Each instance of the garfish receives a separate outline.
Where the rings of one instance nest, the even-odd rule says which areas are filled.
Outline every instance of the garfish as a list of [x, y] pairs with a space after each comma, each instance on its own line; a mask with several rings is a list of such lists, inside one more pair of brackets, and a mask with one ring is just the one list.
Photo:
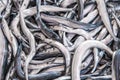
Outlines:
[[[73, 58], [72, 65], [72, 80], [82, 80], [80, 78], [80, 74], [81, 68], [80, 68], [83, 58], [81, 57], [85, 56], [85, 52], [89, 49], [94, 47], [98, 48], [103, 49], [108, 52], [108, 54], [112, 56], [113, 55], [113, 51], [103, 43], [95, 40], [88, 40], [84, 42], [80, 45], [79, 46], [76, 50]], [[88, 44], [89, 44], [89, 45], [88, 46]]]
[[108, 13], [106, 8], [105, 1], [103, 0], [96, 0], [98, 10], [102, 20], [104, 24], [108, 31], [111, 35], [115, 41], [118, 41], [118, 39], [114, 34], [112, 30], [112, 28], [109, 17], [108, 18]]

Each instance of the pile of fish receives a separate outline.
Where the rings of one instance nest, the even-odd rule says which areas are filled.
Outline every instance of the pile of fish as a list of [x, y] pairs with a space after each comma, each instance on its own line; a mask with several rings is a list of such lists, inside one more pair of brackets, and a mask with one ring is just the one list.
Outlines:
[[120, 0], [0, 0], [0, 63], [0, 80], [112, 80], [120, 80], [120, 52], [119, 48], [120, 40]]

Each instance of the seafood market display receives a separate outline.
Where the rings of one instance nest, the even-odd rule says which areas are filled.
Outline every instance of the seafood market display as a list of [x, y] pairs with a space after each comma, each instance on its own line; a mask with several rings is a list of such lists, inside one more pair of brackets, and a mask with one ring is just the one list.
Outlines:
[[0, 63], [0, 80], [120, 80], [120, 22], [120, 0], [0, 0]]

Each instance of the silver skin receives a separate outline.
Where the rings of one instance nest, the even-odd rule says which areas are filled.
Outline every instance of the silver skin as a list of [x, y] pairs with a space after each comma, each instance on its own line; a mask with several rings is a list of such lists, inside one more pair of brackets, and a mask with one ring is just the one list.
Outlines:
[[[81, 80], [80, 77], [79, 73], [80, 74], [81, 67], [80, 69], [82, 61], [83, 60], [83, 56], [87, 55], [85, 53], [88, 49], [96, 47], [97, 48], [103, 49], [108, 52], [109, 55], [112, 55], [113, 53], [113, 51], [103, 43], [95, 40], [88, 40], [84, 42], [80, 45], [79, 46], [76, 50], [73, 58], [72, 65], [72, 80]], [[88, 44], [89, 44], [89, 45], [88, 46]]]
[[112, 30], [112, 28], [109, 17], [108, 18], [108, 13], [106, 8], [105, 1], [103, 0], [96, 0], [97, 6], [99, 12], [99, 16], [100, 15], [103, 22], [108, 31], [114, 39], [115, 41], [119, 41], [118, 40], [114, 34]]
[[15, 56], [17, 51], [18, 46], [16, 38], [14, 36], [9, 28], [7, 24], [8, 24], [6, 20], [5, 20], [3, 16], [2, 21], [3, 27], [3, 31], [5, 35], [11, 46], [13, 51], [13, 55]]
[[3, 66], [5, 62], [4, 61], [4, 57], [5, 59], [4, 55], [7, 53], [6, 44], [6, 40], [1, 28], [0, 29], [0, 62], [1, 60], [0, 69], [0, 79], [2, 80], [3, 78], [3, 70], [4, 70]]
[[27, 67], [28, 67], [30, 61], [32, 60], [33, 56], [34, 54], [35, 56], [36, 50], [35, 45], [35, 41], [34, 37], [27, 27], [25, 23], [24, 18], [22, 11], [22, 7], [20, 10], [20, 22], [23, 33], [26, 35], [29, 41], [30, 45], [30, 51], [29, 55], [28, 55], [26, 60], [25, 63], [25, 67], [24, 68], [25, 72], [26, 80], [28, 80], [28, 71]]

